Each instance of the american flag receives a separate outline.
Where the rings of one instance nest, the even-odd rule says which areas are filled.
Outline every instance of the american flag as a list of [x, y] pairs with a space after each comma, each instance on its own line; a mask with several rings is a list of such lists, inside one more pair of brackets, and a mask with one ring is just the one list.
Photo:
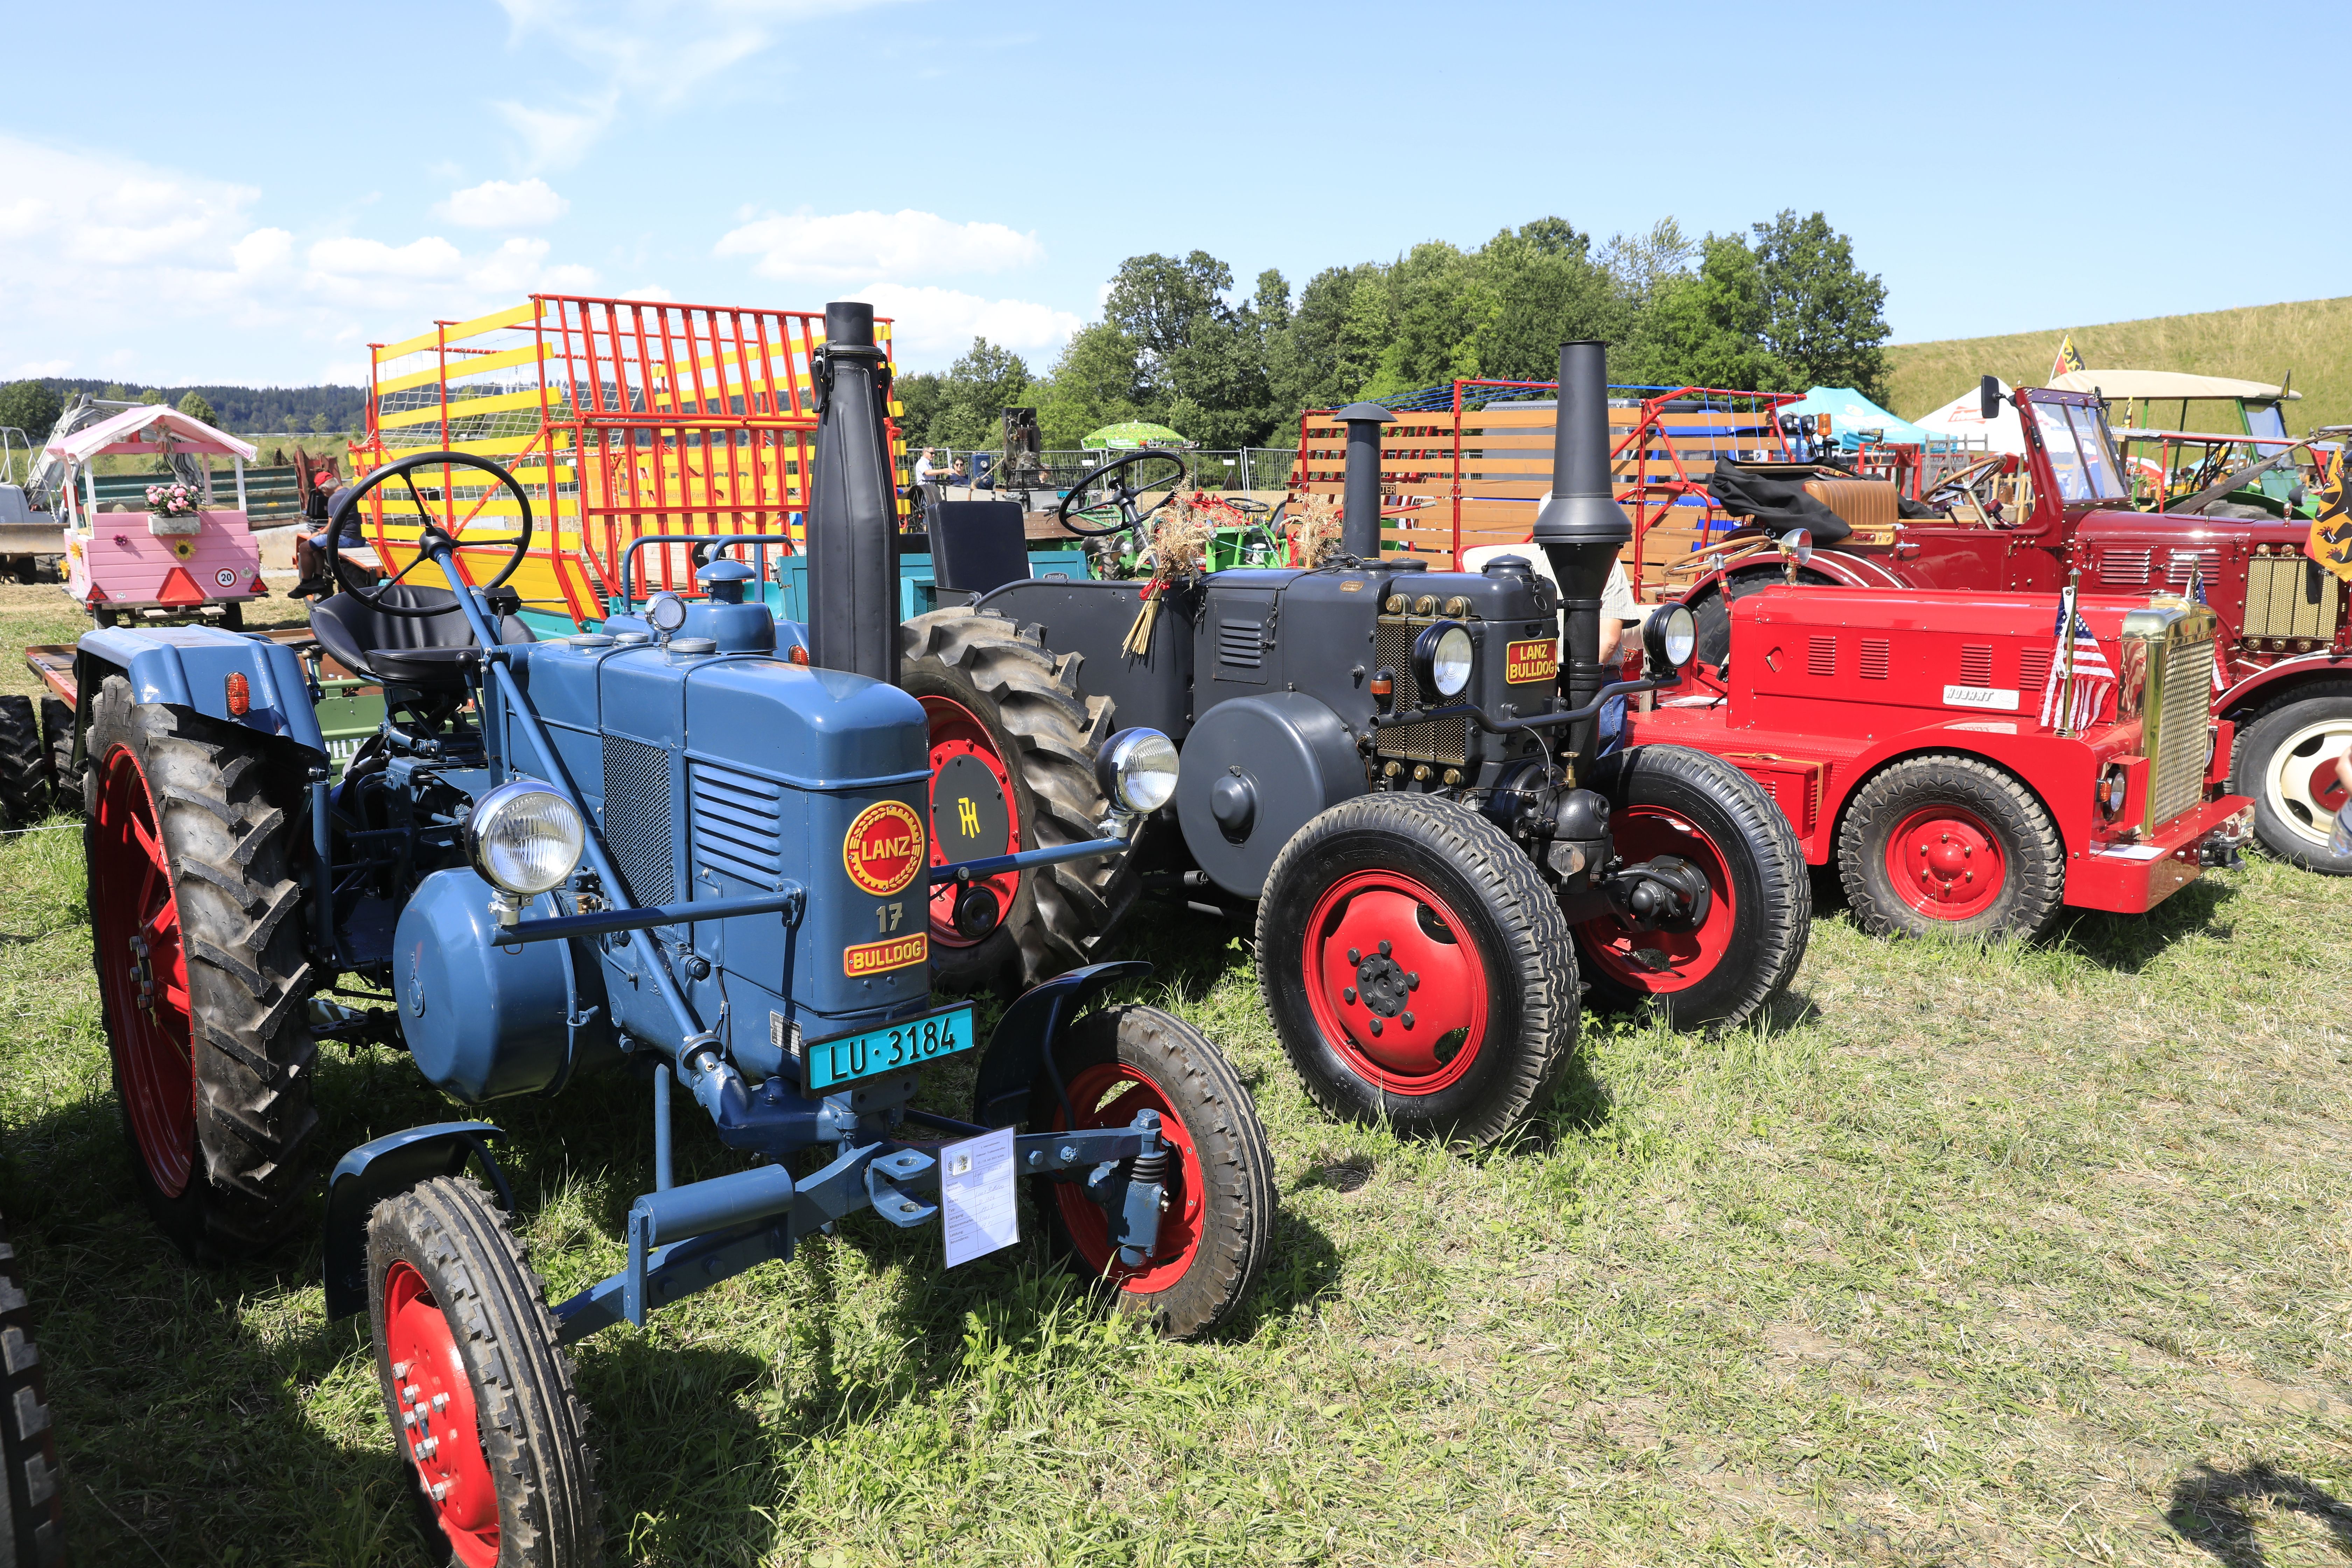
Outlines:
[[[2217, 637], [2214, 642], [2214, 663], [2212, 674], [2212, 687], [2217, 694], [2226, 689], [2230, 683], [2228, 677], [2221, 639]], [[2209, 603], [2202, 577], [2201, 563], [2192, 565], [2190, 584], [2191, 595], [2195, 603], [2205, 607]]]
[[[2042, 726], [2080, 731], [2098, 721], [2108, 697], [2116, 686], [2116, 676], [2086, 622], [2075, 611], [2072, 590], [2063, 594], [2059, 616], [2053, 628], [2056, 643], [2045, 687], [2040, 718]], [[2064, 627], [2071, 617], [2074, 626], [2073, 696], [2062, 716], [2061, 699], [2067, 674], [2067, 640]]]

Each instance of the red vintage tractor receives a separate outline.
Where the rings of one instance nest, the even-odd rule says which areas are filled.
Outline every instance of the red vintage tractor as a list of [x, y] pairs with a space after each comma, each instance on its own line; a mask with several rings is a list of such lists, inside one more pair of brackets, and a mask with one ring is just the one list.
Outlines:
[[[1821, 586], [1966, 590], [1983, 595], [2056, 591], [2078, 570], [2088, 592], [2143, 595], [2155, 591], [2209, 605], [2220, 621], [2210, 706], [2235, 731], [2228, 786], [2254, 802], [2254, 834], [2273, 855], [2318, 872], [2352, 875], [2352, 858], [2330, 851], [2330, 820], [2344, 798], [2328, 763], [2352, 743], [2352, 634], [2347, 634], [2345, 584], [2306, 556], [2305, 521], [2173, 510], [2153, 514], [2131, 508], [2127, 476], [2097, 395], [2030, 388], [2005, 395], [1988, 378], [1982, 395], [1989, 421], [2005, 395], [2018, 409], [2029, 448], [2021, 458], [1974, 464], [1926, 498], [1949, 509], [1945, 516], [1858, 522], [1848, 538], [1811, 553], [1796, 580]], [[1783, 580], [1784, 564], [1761, 530], [1741, 529], [1721, 537], [1696, 558], [1686, 597], [1699, 626], [1699, 663], [1718, 665], [1730, 652], [1735, 602]]]

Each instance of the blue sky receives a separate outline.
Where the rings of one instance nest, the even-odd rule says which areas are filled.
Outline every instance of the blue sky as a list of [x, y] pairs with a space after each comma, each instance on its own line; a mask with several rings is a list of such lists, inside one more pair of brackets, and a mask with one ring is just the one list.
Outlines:
[[1157, 4], [1033, 5], [931, 0], [511, 0], [398, 5], [131, 4], [26, 7], [7, 30], [19, 86], [0, 106], [0, 375], [72, 374], [168, 384], [364, 380], [365, 346], [553, 289], [801, 309], [867, 297], [898, 318], [901, 363], [933, 369], [982, 331], [1045, 365], [1127, 255], [1206, 247], [1247, 282], [1270, 265], [1298, 285], [1318, 269], [1559, 214], [1601, 239], [1674, 216], [1688, 232], [1737, 230], [1783, 207], [1825, 211], [1887, 285], [1897, 341], [2000, 332], [2352, 293], [2352, 225], [2329, 169], [2305, 158], [2344, 134], [2330, 65], [2352, 40], [2352, 8], [2244, 13], [2233, 30], [2210, 7], [2161, 5], [1893, 6]]

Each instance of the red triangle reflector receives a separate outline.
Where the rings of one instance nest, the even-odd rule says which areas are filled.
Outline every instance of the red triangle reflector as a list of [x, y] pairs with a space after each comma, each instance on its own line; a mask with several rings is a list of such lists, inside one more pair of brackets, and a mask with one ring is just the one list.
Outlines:
[[184, 567], [175, 566], [171, 569], [157, 595], [159, 604], [170, 605], [200, 605], [206, 602], [206, 595]]

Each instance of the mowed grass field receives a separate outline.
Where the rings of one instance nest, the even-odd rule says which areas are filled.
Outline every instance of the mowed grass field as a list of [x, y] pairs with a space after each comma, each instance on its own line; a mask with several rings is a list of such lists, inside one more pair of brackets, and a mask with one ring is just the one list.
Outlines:
[[[1120, 949], [1161, 965], [1136, 993], [1192, 1018], [1238, 1060], [1273, 1136], [1282, 1208], [1272, 1266], [1239, 1319], [1203, 1343], [1168, 1345], [1137, 1332], [1024, 1247], [949, 1272], [937, 1237], [856, 1216], [830, 1238], [579, 1350], [615, 1563], [676, 1564], [1675, 1563], [2341, 1563], [2352, 1549], [2352, 1226], [2344, 885], [2258, 862], [2201, 879], [2147, 919], [2079, 918], [2038, 947], [1987, 950], [1869, 941], [1829, 906], [1792, 992], [1765, 1025], [1716, 1040], [1588, 1019], [1579, 1067], [1523, 1145], [1468, 1156], [1330, 1121], [1300, 1091], [1257, 996], [1244, 931], [1171, 911], [1147, 911]], [[39, 1310], [74, 1551], [81, 1563], [339, 1564], [427, 1562], [386, 1431], [362, 1327], [324, 1321], [315, 1241], [247, 1268], [194, 1272], [162, 1246], [137, 1201], [100, 1029], [76, 832], [0, 839], [0, 1196]], [[651, 1170], [645, 1091], [619, 1079], [496, 1108], [533, 1259], [558, 1298], [619, 1267], [622, 1215]], [[395, 1053], [329, 1047], [317, 1073], [322, 1159], [382, 1131], [453, 1114]], [[0, 590], [0, 647], [71, 635], [50, 588]], [[679, 1116], [684, 1177], [730, 1168], [689, 1110]], [[928, 1093], [958, 1106], [969, 1075], [943, 1070]]]
[[[2299, 435], [2319, 426], [2352, 421], [2352, 362], [2344, 352], [2352, 336], [2352, 298], [2337, 298], [2102, 324], [2054, 325], [2046, 330], [1974, 339], [1889, 345], [1890, 408], [1903, 417], [1916, 418], [1972, 389], [1983, 374], [1997, 374], [2013, 385], [2043, 385], [2063, 337], [2070, 331], [2086, 366], [2179, 371], [2277, 384], [2293, 372], [2293, 388], [2305, 395], [2288, 405], [2287, 426]], [[2177, 419], [2178, 403], [2163, 416]]]

